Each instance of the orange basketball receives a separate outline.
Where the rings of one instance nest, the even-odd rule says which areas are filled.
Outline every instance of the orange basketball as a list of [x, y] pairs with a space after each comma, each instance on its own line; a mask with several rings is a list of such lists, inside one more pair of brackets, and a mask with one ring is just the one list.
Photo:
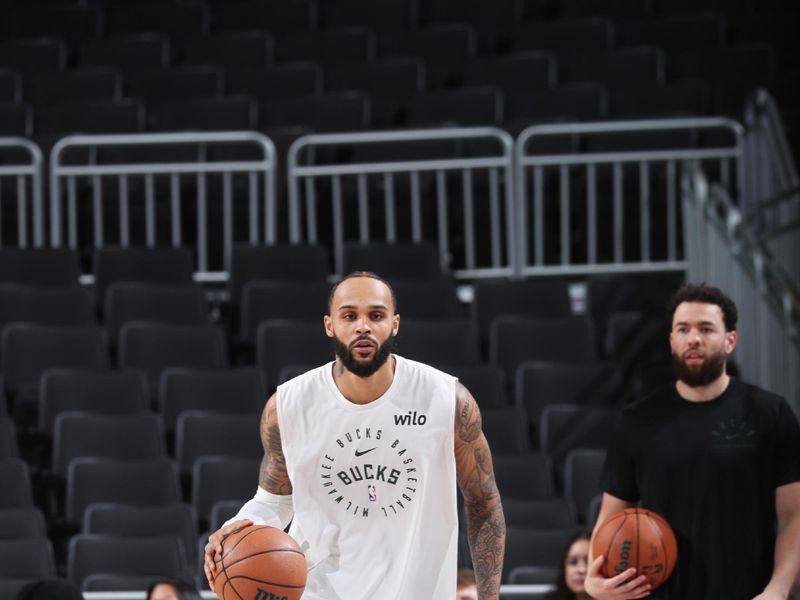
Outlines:
[[595, 558], [602, 554], [605, 558], [602, 573], [605, 577], [613, 577], [633, 566], [637, 571], [637, 575], [645, 575], [653, 590], [663, 584], [675, 568], [677, 557], [677, 542], [673, 531], [667, 522], [658, 514], [643, 508], [627, 508], [609, 518], [597, 531], [592, 543], [592, 553]]
[[218, 570], [214, 582], [214, 590], [220, 600], [298, 600], [302, 595], [306, 584], [307, 574], [307, 565], [304, 554], [293, 538], [279, 529], [267, 526], [259, 525], [248, 527], [224, 539], [222, 546], [222, 558], [217, 562]]

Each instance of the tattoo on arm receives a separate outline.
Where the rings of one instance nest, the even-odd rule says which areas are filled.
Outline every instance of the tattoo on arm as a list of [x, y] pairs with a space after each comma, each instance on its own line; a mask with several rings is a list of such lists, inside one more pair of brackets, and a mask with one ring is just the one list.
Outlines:
[[264, 449], [264, 456], [261, 463], [259, 478], [259, 485], [268, 492], [279, 495], [287, 495], [292, 493], [292, 487], [287, 473], [285, 459], [282, 448], [281, 439], [277, 415], [276, 397], [272, 396], [264, 409], [260, 425], [261, 438]]
[[490, 450], [481, 429], [481, 416], [475, 400], [464, 386], [457, 384], [455, 430], [455, 450], [458, 480], [465, 502], [469, 542], [478, 586], [479, 598], [483, 600], [499, 598], [499, 589], [502, 572], [506, 530], [500, 497], [495, 481]]

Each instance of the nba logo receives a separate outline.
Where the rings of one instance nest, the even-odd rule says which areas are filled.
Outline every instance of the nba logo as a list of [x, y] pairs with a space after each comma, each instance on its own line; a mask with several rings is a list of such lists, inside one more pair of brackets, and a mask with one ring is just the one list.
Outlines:
[[373, 502], [377, 501], [377, 493], [376, 486], [373, 484], [369, 484], [368, 487], [368, 493], [369, 499], [372, 503]]

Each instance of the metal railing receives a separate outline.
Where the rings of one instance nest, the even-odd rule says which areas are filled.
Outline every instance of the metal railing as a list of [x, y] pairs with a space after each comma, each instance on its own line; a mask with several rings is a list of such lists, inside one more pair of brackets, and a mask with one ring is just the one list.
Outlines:
[[[16, 201], [16, 238], [13, 243], [19, 248], [26, 248], [31, 245], [37, 248], [42, 246], [44, 241], [43, 180], [43, 155], [38, 145], [24, 138], [10, 137], [0, 137], [0, 152], [4, 152], [4, 160], [0, 162], [0, 246], [8, 246], [7, 241], [3, 237], [4, 228], [2, 223], [8, 199], [3, 197], [9, 190], [13, 190], [13, 197]], [[12, 182], [10, 186], [3, 185], [8, 181]]]
[[[330, 234], [336, 273], [342, 272], [344, 244], [351, 240], [361, 242], [436, 241], [442, 266], [452, 270], [457, 278], [472, 278], [513, 274], [515, 203], [513, 189], [513, 140], [504, 130], [484, 127], [313, 135], [305, 136], [295, 141], [288, 152], [287, 169], [291, 243], [316, 243]], [[407, 147], [410, 154], [427, 158], [379, 160], [380, 152], [388, 146]], [[383, 211], [383, 228], [377, 232], [370, 215]], [[321, 223], [330, 214], [330, 231], [320, 232]], [[352, 153], [361, 158], [350, 160]], [[478, 247], [485, 240], [486, 249]]]
[[[686, 161], [712, 163], [722, 183], [735, 189], [741, 186], [741, 167], [743, 128], [733, 120], [721, 118], [678, 119], [533, 126], [523, 131], [516, 140], [517, 239], [523, 241], [518, 247], [522, 275], [567, 275], [595, 273], [684, 270], [687, 266], [682, 247], [679, 189], [681, 172]], [[686, 133], [687, 143], [678, 143], [671, 149], [652, 149], [653, 143], [641, 135], [656, 136], [660, 133]], [[533, 142], [545, 147], [548, 138], [566, 140], [571, 147], [581, 146], [589, 149], [535, 154], [529, 150]], [[702, 145], [704, 135], [721, 133], [727, 138], [725, 145]], [[614, 143], [624, 145], [624, 150], [604, 151], [602, 137], [620, 136]]]
[[741, 205], [745, 212], [743, 219], [764, 242], [775, 258], [793, 279], [795, 286], [800, 286], [800, 198], [800, 179], [777, 106], [767, 91], [759, 88], [752, 96], [747, 105], [745, 116], [747, 128], [746, 155], [749, 166], [746, 193]]
[[719, 185], [709, 186], [701, 170], [696, 167], [686, 174], [683, 181], [684, 226], [686, 231], [689, 280], [710, 282], [726, 291], [737, 304], [739, 314], [738, 343], [733, 357], [740, 369], [742, 378], [785, 397], [800, 415], [800, 293], [780, 264], [773, 259], [765, 245], [743, 224], [741, 211], [733, 201], [725, 188]]
[[[88, 236], [86, 245], [99, 248], [111, 243], [127, 246], [134, 242], [148, 246], [156, 246], [160, 225], [168, 231], [168, 243], [175, 246], [191, 243], [197, 250], [197, 279], [203, 281], [223, 280], [229, 271], [231, 251], [235, 240], [236, 206], [246, 203], [246, 216], [241, 220], [246, 230], [245, 239], [250, 243], [274, 243], [277, 237], [275, 180], [276, 154], [272, 140], [257, 132], [241, 132], [71, 136], [59, 140], [50, 154], [50, 181], [51, 243], [55, 248], [65, 242], [70, 248], [78, 248]], [[79, 205], [91, 205], [91, 233], [80, 231]], [[235, 157], [245, 150], [259, 154], [255, 159]], [[215, 245], [209, 238], [216, 234], [221, 235], [221, 243]], [[196, 221], [193, 228], [186, 226], [187, 214]], [[221, 248], [221, 256], [212, 255], [211, 248]], [[117, 219], [106, 217], [114, 208]], [[133, 239], [142, 229], [143, 240]], [[112, 224], [116, 220], [116, 236], [112, 235]], [[189, 187], [191, 198], [183, 197]], [[221, 212], [221, 224], [214, 217]]]

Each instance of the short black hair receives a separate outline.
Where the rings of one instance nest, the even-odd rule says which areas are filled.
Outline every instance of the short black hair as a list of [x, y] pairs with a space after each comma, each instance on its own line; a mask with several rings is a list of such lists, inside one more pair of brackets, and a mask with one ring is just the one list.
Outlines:
[[389, 282], [373, 272], [367, 271], [353, 271], [345, 276], [334, 284], [331, 289], [328, 301], [328, 305], [329, 313], [332, 308], [333, 298], [338, 287], [344, 282], [350, 279], [357, 278], [370, 278], [381, 282], [386, 285], [390, 292], [394, 309], [394, 313], [397, 313], [397, 299], [394, 290]]
[[704, 283], [696, 284], [690, 283], [686, 283], [677, 290], [671, 298], [669, 306], [669, 321], [671, 325], [676, 309], [681, 303], [688, 302], [696, 302], [717, 305], [721, 310], [723, 317], [723, 321], [726, 331], [735, 331], [738, 320], [738, 313], [736, 305], [733, 300], [718, 288]]

